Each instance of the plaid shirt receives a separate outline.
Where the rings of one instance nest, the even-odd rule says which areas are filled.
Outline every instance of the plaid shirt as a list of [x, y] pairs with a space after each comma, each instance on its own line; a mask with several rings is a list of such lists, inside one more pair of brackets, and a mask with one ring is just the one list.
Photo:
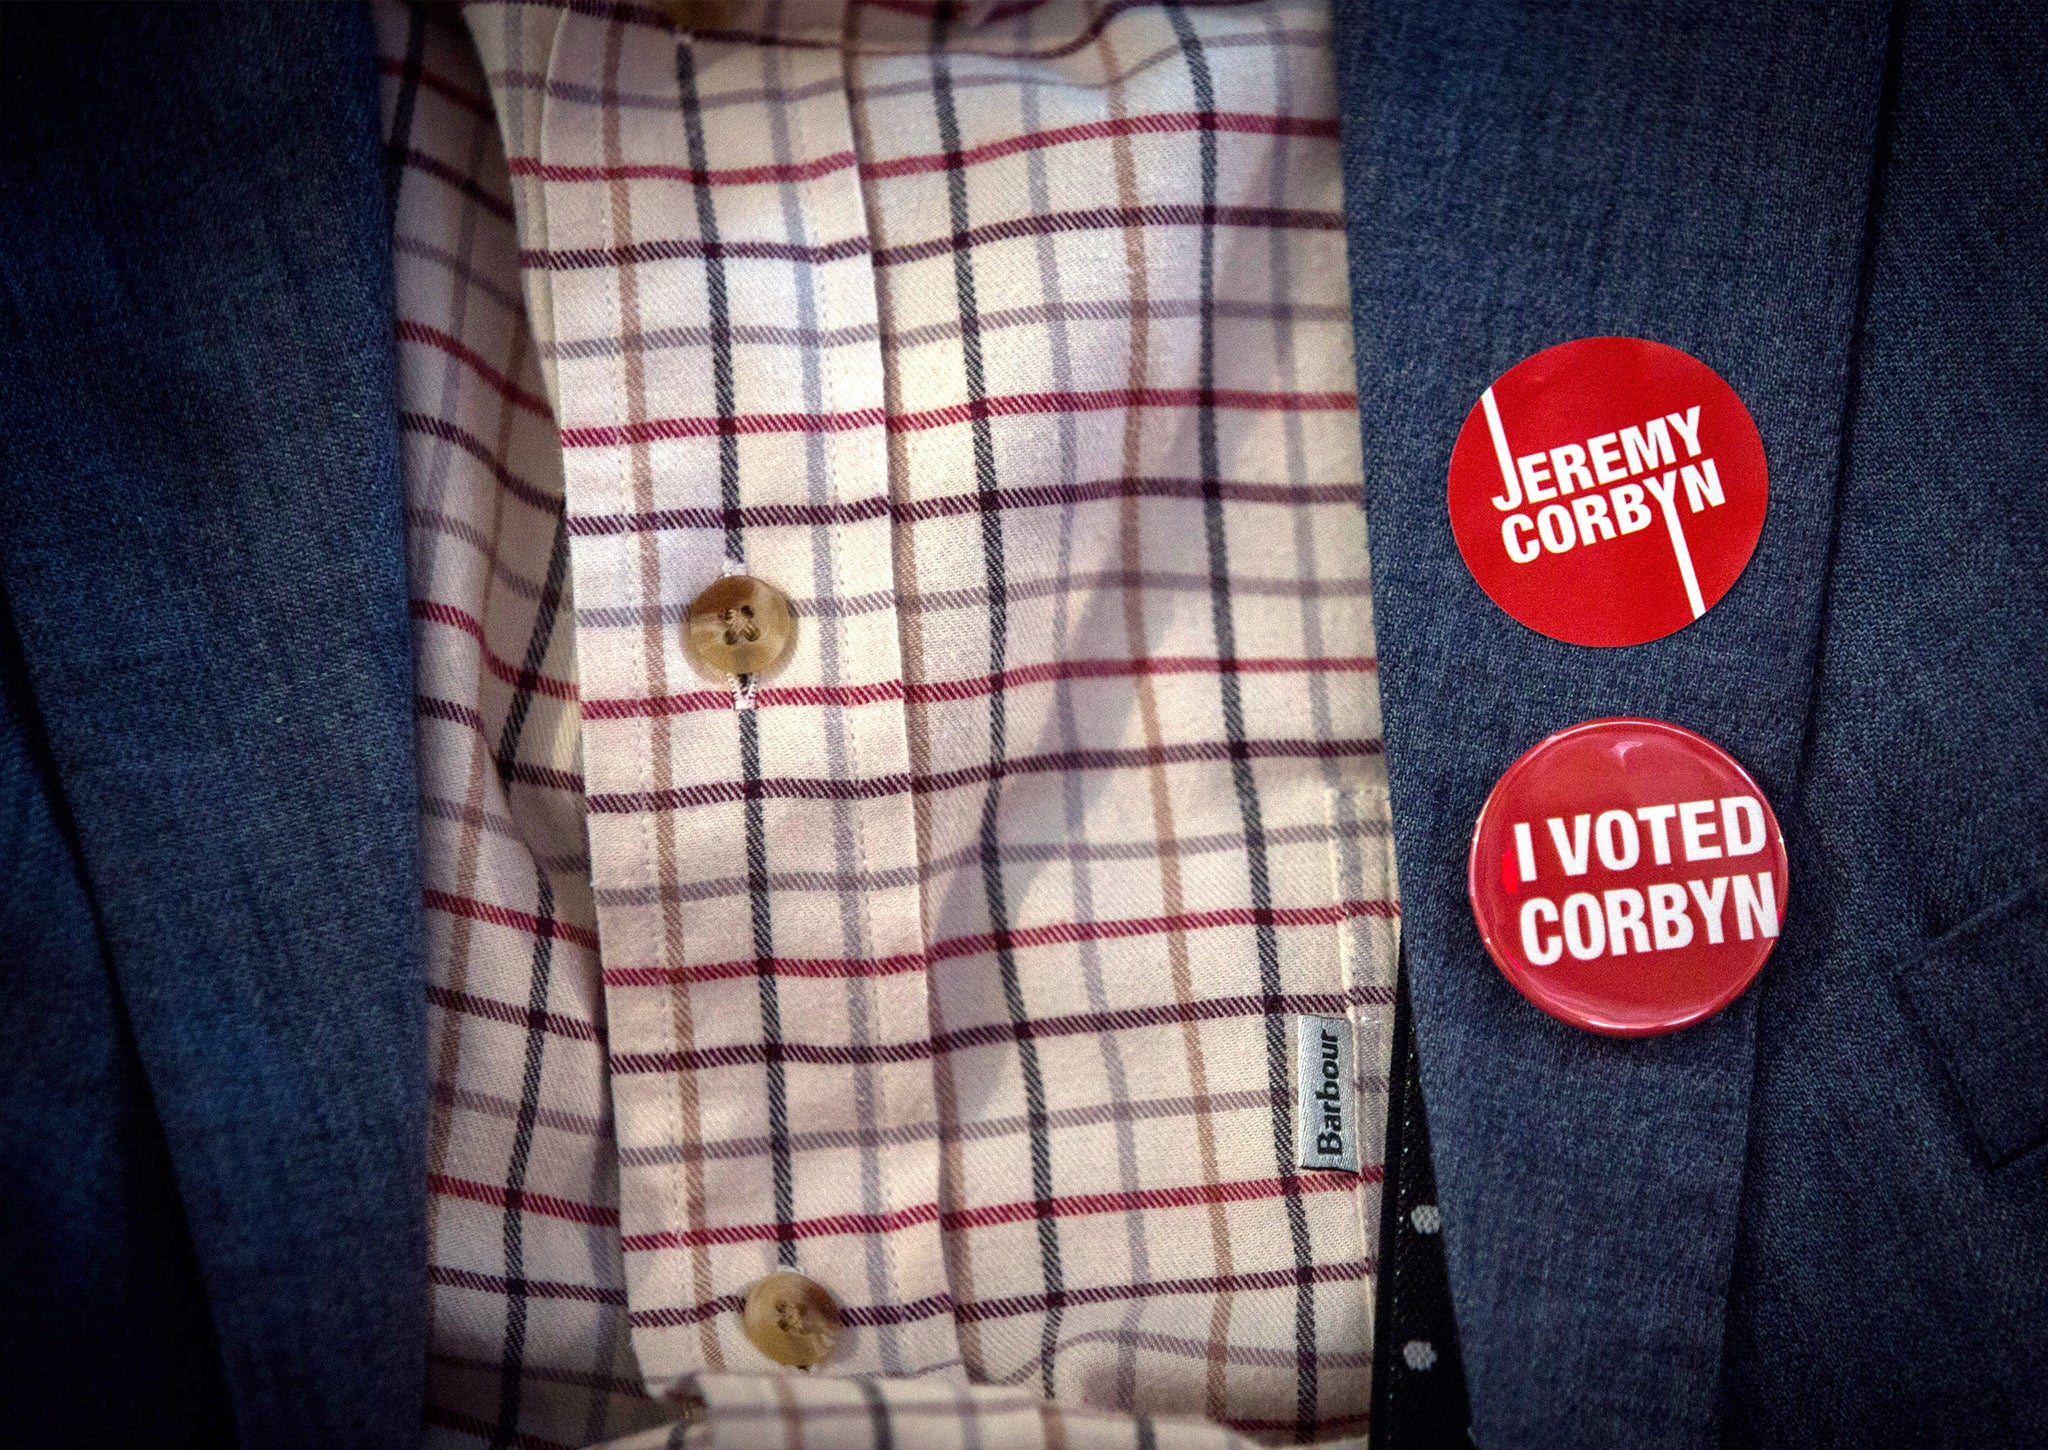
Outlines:
[[[431, 1443], [1186, 1446], [1363, 1435], [1396, 913], [1373, 655], [1327, 12], [1317, 0], [1156, 7], [1123, 0], [694, 4], [478, 3], [461, 12], [378, 0], [395, 235], [431, 1006]], [[1363, 1173], [1296, 1169], [1290, 1017], [1347, 1015], [1355, 1033]], [[741, 687], [694, 671], [678, 628], [690, 599], [723, 573], [750, 572], [789, 594], [799, 623], [789, 659]], [[832, 1359], [811, 1375], [779, 1372], [739, 1332], [740, 1296], [780, 1265], [825, 1285], [848, 1326]]]

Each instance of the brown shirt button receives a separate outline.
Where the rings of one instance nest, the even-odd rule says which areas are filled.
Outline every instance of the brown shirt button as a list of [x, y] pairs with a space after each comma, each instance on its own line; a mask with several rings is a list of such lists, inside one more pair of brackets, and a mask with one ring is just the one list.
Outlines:
[[748, 575], [730, 575], [717, 580], [694, 599], [686, 612], [683, 631], [686, 648], [699, 667], [712, 675], [737, 676], [759, 674], [779, 662], [793, 641], [796, 623], [788, 600], [778, 589]]
[[836, 1344], [841, 1324], [838, 1308], [829, 1293], [815, 1282], [794, 1272], [782, 1271], [764, 1278], [749, 1289], [742, 1311], [744, 1333], [762, 1353], [778, 1364], [807, 1369], [829, 1358]]

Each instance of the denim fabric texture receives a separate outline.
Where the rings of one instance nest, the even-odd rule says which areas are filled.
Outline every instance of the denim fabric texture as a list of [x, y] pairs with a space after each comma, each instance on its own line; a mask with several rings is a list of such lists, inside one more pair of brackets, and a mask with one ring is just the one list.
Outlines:
[[[2041, 1444], [2048, 1205], [2036, 1143], [2048, 1009], [2036, 897], [2013, 900], [2043, 870], [2041, 493], [2025, 427], [2044, 404], [2040, 41], [2011, 20], [1864, 4], [1818, 9], [1470, 4], [1338, 7], [1352, 269], [1386, 729], [1418, 1047], [1478, 1445]], [[1484, 956], [1463, 891], [1468, 832], [1493, 780], [1522, 750], [1560, 726], [1613, 713], [1661, 716], [1716, 739], [1758, 776], [1786, 824], [1794, 860], [1787, 931], [1757, 990], [1708, 1023], [1663, 1039], [1619, 1042], [1570, 1031], [1522, 1002]], [[1493, 376], [1545, 345], [1612, 332], [1684, 347], [1727, 378], [1756, 417], [1771, 462], [1771, 512], [1747, 573], [1707, 617], [1669, 639], [1626, 650], [1575, 649], [1526, 631], [1486, 601], [1461, 563], [1445, 519], [1445, 460], [1466, 412]]]
[[167, 1152], [126, 1022], [103, 961], [97, 920], [9, 627], [0, 644], [0, 967], [0, 1177], [9, 1199], [0, 1216], [0, 1262], [8, 1266], [0, 1323], [0, 1444], [73, 1444], [82, 1417], [100, 1443], [207, 1444], [227, 1439], [226, 1407], [213, 1337]]
[[9, 7], [0, 18], [0, 238], [0, 576], [24, 668], [0, 741], [7, 879], [1, 1146], [8, 1196], [6, 1323], [33, 1351], [0, 1354], [0, 1439], [12, 1444], [217, 1444], [256, 1446], [397, 1446], [417, 1440], [424, 1368], [424, 1049], [408, 632], [394, 404], [389, 249], [370, 27], [355, 7]]
[[1759, 1050], [1726, 1358], [1726, 1441], [1733, 1445], [2048, 1445], [2048, 498], [2037, 427], [2048, 399], [2048, 36], [2038, 13], [1982, 4], [1907, 6], [1896, 37], [1819, 664], [1800, 789], [1787, 818], [1795, 897], [1786, 939], [1761, 980]]

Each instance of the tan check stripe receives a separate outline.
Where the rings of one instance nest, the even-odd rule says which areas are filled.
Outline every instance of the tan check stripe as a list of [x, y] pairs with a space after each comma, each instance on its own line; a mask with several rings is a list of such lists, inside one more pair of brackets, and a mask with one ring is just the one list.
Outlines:
[[[1372, 651], [1326, 14], [1309, 0], [1233, 5], [698, 4], [681, 19], [628, 6], [475, 4], [457, 19], [387, 1], [379, 11], [395, 181], [434, 1027], [432, 1438], [568, 1446], [668, 1425], [682, 1396], [703, 1408], [690, 1434], [724, 1444], [1217, 1444], [1224, 1431], [1131, 1416], [1190, 1416], [1278, 1443], [1363, 1434], [1394, 912]], [[1365, 1175], [1293, 1169], [1289, 1017], [1349, 1013], [1358, 1032]], [[787, 591], [800, 617], [791, 659], [738, 690], [691, 667], [676, 622], [703, 586], [743, 570]], [[738, 1331], [739, 1296], [779, 1264], [828, 1287], [849, 1330], [821, 1373], [780, 1376]]]

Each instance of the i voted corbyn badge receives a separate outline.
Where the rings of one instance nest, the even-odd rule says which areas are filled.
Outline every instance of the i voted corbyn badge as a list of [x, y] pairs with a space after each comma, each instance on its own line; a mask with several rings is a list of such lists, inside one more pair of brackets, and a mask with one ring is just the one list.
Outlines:
[[1498, 781], [1475, 823], [1468, 863], [1468, 889], [1483, 943], [1511, 984], [1535, 1005], [1568, 1024], [1606, 1035], [1639, 1036], [1675, 1031], [1712, 1015], [1747, 989], [1776, 943], [1789, 897], [1787, 859], [1776, 818], [1757, 783], [1724, 751], [1696, 734], [1658, 720], [1623, 718], [1586, 722], [1545, 739], [1518, 759]]
[[1481, 588], [1516, 620], [1550, 637], [1581, 645], [1624, 646], [1662, 638], [1700, 617], [1726, 593], [1745, 568], [1760, 535], [1768, 499], [1767, 468], [1759, 432], [1735, 392], [1713, 370], [1681, 350], [1642, 339], [1598, 336], [1548, 347], [1502, 374], [1473, 407], [1454, 445], [1449, 472], [1449, 514], [1459, 550]]

